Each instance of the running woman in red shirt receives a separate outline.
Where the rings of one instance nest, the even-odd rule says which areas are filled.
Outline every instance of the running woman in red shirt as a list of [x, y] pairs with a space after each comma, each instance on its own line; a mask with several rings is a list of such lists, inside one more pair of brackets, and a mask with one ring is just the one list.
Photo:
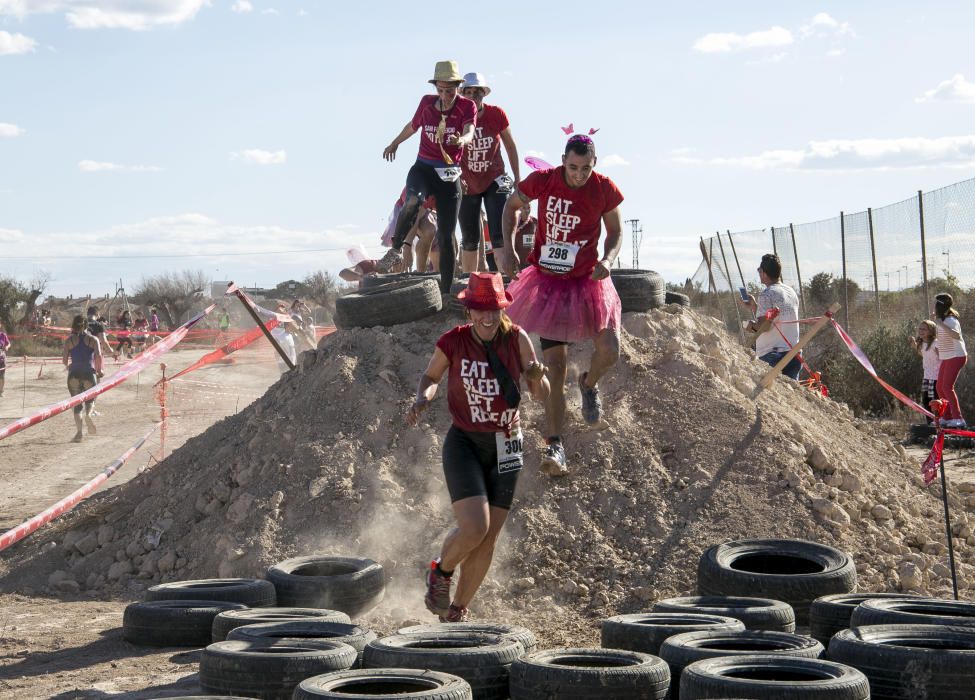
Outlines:
[[[534, 398], [544, 400], [550, 391], [544, 368], [537, 361], [529, 335], [512, 323], [503, 310], [512, 302], [499, 274], [472, 272], [466, 289], [458, 293], [458, 299], [466, 308], [470, 323], [449, 330], [439, 340], [426, 370], [419, 380], [416, 397], [405, 418], [413, 426], [431, 402], [444, 375], [448, 375], [448, 405], [453, 423], [443, 443], [443, 467], [457, 525], [447, 536], [439, 558], [433, 561], [427, 575], [426, 607], [446, 622], [461, 622], [468, 618], [468, 606], [490, 567], [496, 541], [511, 507], [518, 476], [522, 468], [522, 434], [519, 417], [520, 381], [523, 375]], [[459, 566], [461, 575], [451, 599], [452, 574]]]
[[458, 95], [458, 89], [462, 81], [455, 61], [442, 61], [437, 63], [434, 78], [428, 81], [436, 86], [438, 95], [427, 95], [423, 97], [412, 119], [384, 150], [383, 157], [390, 162], [395, 159], [398, 146], [420, 129], [421, 133], [418, 158], [409, 171], [406, 182], [408, 195], [398, 217], [392, 246], [380, 262], [380, 271], [387, 272], [403, 259], [402, 246], [416, 218], [418, 207], [430, 194], [435, 198], [438, 215], [437, 229], [440, 252], [441, 291], [448, 294], [453, 278], [456, 247], [454, 238], [461, 195], [460, 165], [465, 147], [469, 146], [473, 138], [476, 119], [476, 106], [473, 101]]
[[[618, 361], [621, 302], [609, 275], [621, 245], [621, 215], [618, 208], [624, 197], [612, 180], [594, 171], [596, 161], [595, 144], [589, 136], [576, 134], [568, 139], [560, 167], [534, 172], [526, 178], [508, 200], [503, 216], [504, 238], [503, 272], [514, 279], [508, 288], [514, 299], [508, 313], [526, 331], [539, 334], [545, 363], [549, 368], [553, 388], [546, 403], [547, 448], [542, 461], [543, 470], [554, 476], [567, 474], [562, 434], [565, 422], [566, 404], [564, 387], [567, 371], [567, 344], [592, 338], [594, 346], [589, 369], [577, 378], [582, 397], [582, 416], [588, 424], [598, 423], [602, 411], [596, 382]], [[534, 199], [538, 200], [538, 229], [527, 268], [515, 277], [519, 260], [512, 244], [517, 212]], [[597, 249], [603, 224], [607, 230], [601, 258]]]
[[[481, 237], [481, 223], [480, 214], [483, 203], [493, 248], [502, 248], [501, 218], [507, 198], [520, 179], [518, 151], [509, 125], [508, 117], [502, 108], [484, 103], [484, 98], [492, 92], [483, 75], [479, 73], [467, 73], [460, 94], [474, 101], [478, 109], [473, 141], [464, 151], [462, 170], [463, 195], [460, 206], [459, 217], [462, 239], [462, 266], [465, 273], [477, 270], [479, 244]], [[505, 165], [500, 153], [503, 143], [514, 177], [514, 181], [505, 171]]]

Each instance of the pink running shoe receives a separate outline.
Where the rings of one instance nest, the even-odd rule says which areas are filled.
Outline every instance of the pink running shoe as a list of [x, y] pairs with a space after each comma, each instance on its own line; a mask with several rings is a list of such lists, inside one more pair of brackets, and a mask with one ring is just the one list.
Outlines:
[[433, 613], [441, 617], [446, 616], [451, 605], [451, 577], [442, 575], [438, 569], [439, 559], [432, 561], [426, 577], [427, 591], [424, 600], [426, 608]]
[[468, 608], [450, 604], [446, 614], [440, 616], [440, 621], [444, 623], [459, 623], [468, 622], [470, 615], [470, 613]]

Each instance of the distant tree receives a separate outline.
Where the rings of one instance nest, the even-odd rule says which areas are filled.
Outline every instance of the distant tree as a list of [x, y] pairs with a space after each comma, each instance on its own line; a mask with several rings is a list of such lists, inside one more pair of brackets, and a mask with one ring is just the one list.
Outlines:
[[332, 277], [327, 271], [320, 270], [308, 275], [303, 282], [305, 297], [328, 310], [330, 315], [334, 313], [335, 301], [340, 294], [336, 278]]
[[25, 305], [30, 297], [31, 291], [27, 286], [15, 278], [7, 276], [0, 276], [0, 318], [6, 331], [13, 332], [17, 323], [15, 319], [19, 316], [18, 309]]
[[157, 306], [164, 321], [171, 330], [181, 324], [185, 315], [192, 310], [199, 307], [204, 294], [208, 287], [210, 281], [203, 270], [182, 270], [184, 271], [166, 273], [142, 279], [136, 288], [132, 299], [140, 304]]
[[307, 288], [306, 284], [293, 279], [284, 281], [276, 285], [274, 289], [273, 296], [279, 299], [290, 299], [296, 296], [302, 297], [307, 295]]
[[828, 307], [836, 298], [837, 287], [836, 283], [837, 281], [832, 274], [825, 272], [819, 272], [814, 275], [806, 286], [807, 297], [809, 301], [815, 308], [824, 307]]

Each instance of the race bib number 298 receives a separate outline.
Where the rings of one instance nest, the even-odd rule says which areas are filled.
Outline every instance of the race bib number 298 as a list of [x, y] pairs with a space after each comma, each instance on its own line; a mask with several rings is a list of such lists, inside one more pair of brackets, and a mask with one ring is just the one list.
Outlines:
[[560, 274], [564, 274], [572, 270], [575, 264], [577, 254], [580, 249], [580, 245], [566, 242], [547, 242], [542, 247], [539, 262], [540, 266], [552, 272]]

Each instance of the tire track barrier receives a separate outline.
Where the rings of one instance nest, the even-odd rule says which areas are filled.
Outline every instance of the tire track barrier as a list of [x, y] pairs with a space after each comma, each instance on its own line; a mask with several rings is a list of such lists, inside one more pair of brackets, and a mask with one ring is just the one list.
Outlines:
[[112, 389], [139, 373], [179, 343], [193, 326], [209, 314], [217, 305], [212, 304], [180, 327], [175, 330], [165, 339], [147, 349], [136, 358], [124, 365], [106, 381], [95, 385], [94, 387], [67, 399], [44, 407], [32, 414], [21, 418], [0, 429], [0, 441], [25, 429], [92, 399]]
[[103, 483], [122, 467], [148, 439], [158, 426], [154, 426], [137, 441], [93, 479], [72, 493], [41, 513], [18, 526], [0, 535], [0, 552], [23, 539], [44, 525], [72, 509], [80, 502], [89, 496]]

